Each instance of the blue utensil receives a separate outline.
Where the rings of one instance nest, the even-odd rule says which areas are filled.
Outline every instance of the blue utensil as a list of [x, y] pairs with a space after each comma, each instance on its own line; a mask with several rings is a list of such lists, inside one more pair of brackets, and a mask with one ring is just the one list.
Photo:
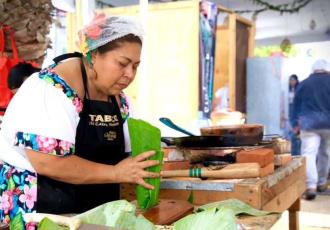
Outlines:
[[167, 126], [175, 130], [183, 133], [190, 136], [195, 136], [195, 135], [188, 131], [180, 127], [175, 124], [168, 118], [163, 117], [158, 119], [160, 120], [160, 121]]

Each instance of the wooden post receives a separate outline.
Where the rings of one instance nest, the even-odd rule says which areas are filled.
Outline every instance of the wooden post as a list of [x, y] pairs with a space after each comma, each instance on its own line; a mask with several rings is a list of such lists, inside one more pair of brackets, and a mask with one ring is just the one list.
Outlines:
[[249, 37], [248, 44], [249, 42], [248, 51], [248, 57], [253, 57], [254, 55], [255, 40], [255, 36], [256, 30], [255, 23], [253, 23], [251, 27], [248, 28], [249, 32]]
[[230, 40], [229, 47], [229, 60], [228, 65], [229, 90], [229, 100], [230, 108], [234, 110], [236, 109], [236, 15], [234, 14], [230, 14], [229, 17], [229, 42]]
[[292, 230], [299, 230], [299, 220], [300, 202], [300, 198], [299, 198], [289, 207], [288, 212], [289, 210], [289, 229]]

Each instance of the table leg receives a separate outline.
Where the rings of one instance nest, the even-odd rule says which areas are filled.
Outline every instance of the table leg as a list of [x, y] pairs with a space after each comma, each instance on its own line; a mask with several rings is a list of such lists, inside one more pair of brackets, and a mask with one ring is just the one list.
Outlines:
[[288, 212], [289, 210], [289, 230], [299, 230], [299, 220], [300, 202], [300, 198], [299, 198], [289, 207]]

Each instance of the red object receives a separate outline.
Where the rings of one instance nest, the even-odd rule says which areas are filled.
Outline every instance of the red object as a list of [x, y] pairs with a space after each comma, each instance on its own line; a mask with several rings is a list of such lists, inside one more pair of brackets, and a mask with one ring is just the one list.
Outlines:
[[[7, 107], [13, 95], [7, 84], [7, 80], [10, 69], [19, 62], [18, 52], [17, 49], [14, 36], [14, 32], [11, 27], [7, 26], [3, 26], [0, 30], [0, 115], [4, 115], [4, 111]], [[10, 39], [13, 56], [12, 58], [8, 57], [5, 53], [5, 36], [6, 32], [9, 32]]]
[[261, 168], [260, 169], [260, 177], [264, 177], [269, 175], [273, 173], [274, 173], [274, 167], [275, 169], [274, 163], [271, 163]]
[[259, 163], [260, 167], [264, 167], [268, 165], [269, 164], [274, 162], [274, 150], [269, 148], [260, 148], [262, 149], [258, 149], [247, 151], [243, 150], [238, 152], [236, 155], [236, 163], [252, 163], [254, 162]]
[[162, 170], [178, 170], [189, 169], [190, 167], [190, 161], [165, 161], [162, 167]]

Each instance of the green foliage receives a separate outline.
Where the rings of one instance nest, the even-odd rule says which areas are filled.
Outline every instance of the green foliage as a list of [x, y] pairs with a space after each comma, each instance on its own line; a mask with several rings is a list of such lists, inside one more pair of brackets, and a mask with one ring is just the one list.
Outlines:
[[193, 204], [194, 200], [194, 197], [193, 190], [191, 190], [190, 194], [187, 200], [190, 204]]
[[237, 228], [235, 216], [232, 210], [228, 209], [219, 209], [214, 208], [212, 209], [208, 209], [202, 212], [197, 213], [189, 215], [185, 217], [174, 223], [174, 229], [177, 230], [192, 230], [190, 229], [199, 230], [211, 229], [214, 230], [236, 230]]
[[234, 213], [236, 215], [243, 214], [247, 214], [253, 216], [263, 216], [269, 214], [269, 212], [258, 210], [253, 208], [249, 205], [239, 200], [235, 199], [229, 199], [223, 201], [215, 202], [201, 206], [199, 207], [197, 211], [202, 211], [215, 208], [219, 209], [224, 208], [231, 209]]
[[245, 214], [256, 216], [263, 216], [269, 214], [269, 212], [258, 210], [253, 208], [247, 204], [236, 199], [229, 199], [223, 201], [215, 202], [201, 206], [199, 207], [195, 213], [185, 217], [181, 219], [174, 223], [174, 230], [186, 230], [190, 229], [199, 230], [207, 229], [218, 230], [237, 230], [236, 215]]
[[294, 57], [298, 55], [298, 50], [295, 46], [291, 45], [291, 47], [286, 49], [283, 52], [279, 45], [275, 45], [271, 46], [255, 47], [254, 53], [255, 57], [268, 57], [273, 56], [280, 55], [284, 57]]
[[43, 218], [39, 224], [38, 226], [38, 230], [51, 230], [49, 229], [54, 230], [69, 230], [69, 227], [61, 226], [57, 224], [48, 218]]

